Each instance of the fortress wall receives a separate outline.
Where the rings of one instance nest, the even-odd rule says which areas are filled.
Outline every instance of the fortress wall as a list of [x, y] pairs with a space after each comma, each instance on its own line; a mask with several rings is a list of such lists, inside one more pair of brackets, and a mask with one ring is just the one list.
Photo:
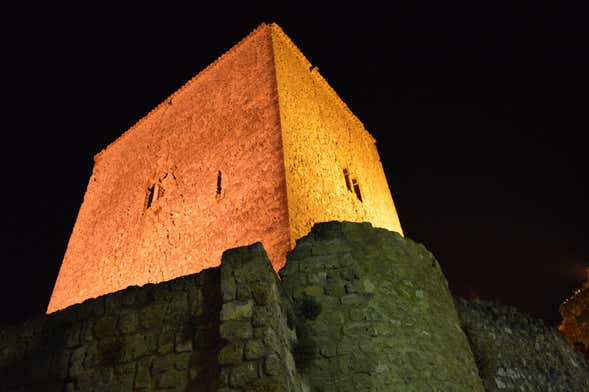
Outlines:
[[516, 310], [515, 308], [487, 301], [457, 299], [457, 308], [463, 329], [468, 337], [479, 368], [479, 373], [487, 392], [514, 391], [545, 391], [582, 392], [589, 391], [589, 364], [581, 353], [573, 351], [572, 347], [556, 328], [547, 326], [539, 319], [535, 319]]
[[[272, 25], [272, 37], [280, 110], [280, 118], [284, 148], [289, 213], [291, 230], [291, 243], [306, 234], [314, 223], [333, 220], [368, 221], [377, 226], [401, 233], [402, 231], [373, 138], [369, 134], [318, 72], [316, 68], [310, 71], [311, 65], [277, 25]], [[348, 169], [351, 181], [354, 177], [358, 181], [363, 201], [359, 201], [354, 192], [347, 189], [342, 169]]]
[[[286, 190], [271, 39], [269, 27], [262, 25], [158, 107], [96, 157], [95, 166], [61, 268], [48, 309], [52, 312], [83, 300], [134, 285], [163, 281], [195, 272], [220, 264], [222, 250], [262, 240], [277, 270], [284, 264], [289, 242]], [[145, 208], [150, 186], [165, 191], [162, 197], [154, 199], [150, 208]]]
[[452, 298], [439, 265], [431, 253], [422, 246], [393, 232], [374, 228], [369, 223], [329, 222], [315, 225], [309, 235], [299, 240], [281, 274], [286, 294], [292, 300], [297, 316], [297, 336], [299, 340], [295, 355], [297, 366], [312, 390], [345, 391], [484, 391], [468, 341], [461, 329]]
[[259, 242], [250, 246], [229, 250], [223, 254], [221, 269], [221, 289], [223, 300], [220, 318], [220, 336], [224, 345], [218, 353], [218, 362], [220, 367], [219, 392], [252, 391], [277, 391], [308, 392], [309, 390], [297, 371], [291, 350], [296, 340], [293, 321], [294, 317], [290, 303], [282, 294], [280, 282], [272, 269], [264, 249]]
[[457, 301], [461, 323], [438, 263], [424, 247], [391, 231], [373, 228], [369, 223], [331, 222], [316, 225], [309, 234], [298, 242], [278, 280], [260, 243], [223, 252], [222, 266], [162, 283], [127, 288], [11, 327], [0, 328], [0, 391], [163, 391], [203, 392], [270, 391], [422, 391], [429, 390], [470, 392], [482, 390], [480, 375], [486, 390], [556, 391], [581, 392], [589, 389], [589, 365], [581, 354], [574, 352], [557, 330], [507, 307], [482, 301]]
[[220, 274], [217, 268], [156, 285], [133, 287], [72, 306], [64, 310], [4, 329], [0, 329], [0, 391], [58, 392], [69, 391], [94, 391], [125, 392], [137, 390], [161, 391], [184, 391], [195, 386], [201, 388], [211, 380], [215, 383], [218, 372], [216, 354], [219, 344]]

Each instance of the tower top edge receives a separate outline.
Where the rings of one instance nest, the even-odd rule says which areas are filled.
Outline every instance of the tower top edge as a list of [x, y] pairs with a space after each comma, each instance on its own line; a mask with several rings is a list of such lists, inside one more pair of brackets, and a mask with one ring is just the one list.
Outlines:
[[352, 121], [356, 123], [362, 131], [369, 139], [372, 143], [376, 143], [376, 140], [365, 127], [361, 120], [356, 116], [327, 81], [320, 73], [317, 66], [311, 68], [312, 64], [298, 47], [277, 23], [270, 23], [269, 27], [271, 31], [281, 38], [292, 51], [305, 65], [309, 67], [314, 78], [320, 85], [322, 85], [335, 101], [345, 112], [349, 114]]
[[264, 31], [269, 31], [271, 25], [278, 26], [274, 23], [267, 23], [263, 22], [236, 43], [203, 69], [191, 78], [179, 88], [167, 97], [131, 126], [118, 137], [99, 152], [94, 155], [94, 161], [97, 162], [107, 150], [131, 134], [134, 129], [136, 128], [149, 118], [157, 111], [161, 109], [165, 104], [179, 95], [198, 80], [207, 74], [224, 59], [233, 53], [237, 51], [240, 47], [254, 36]]
[[[107, 150], [130, 135], [134, 130], [171, 100], [179, 95], [198, 80], [207, 74], [224, 59], [233, 53], [237, 51], [240, 47], [254, 36], [265, 31], [277, 34], [289, 47], [293, 52], [301, 61], [310, 66], [310, 62], [302, 52], [284, 31], [278, 23], [274, 22], [263, 22], [217, 58], [162, 101], [110, 143], [99, 152], [94, 155], [94, 161], [97, 162]], [[351, 111], [347, 105], [319, 72], [315, 66], [312, 71], [312, 73], [316, 80], [325, 87], [328, 92], [334, 97], [336, 102], [346, 111], [373, 143], [376, 143], [375, 138], [368, 132], [359, 118]]]

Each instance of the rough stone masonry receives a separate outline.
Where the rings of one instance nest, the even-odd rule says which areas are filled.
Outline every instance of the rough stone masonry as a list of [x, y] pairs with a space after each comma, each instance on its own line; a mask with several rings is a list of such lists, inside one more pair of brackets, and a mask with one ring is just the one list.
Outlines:
[[165, 281], [220, 265], [223, 250], [261, 241], [276, 271], [284, 266], [286, 255], [297, 239], [308, 233], [314, 223], [334, 220], [369, 221], [375, 226], [403, 233], [399, 221], [374, 140], [357, 118], [281, 29], [275, 24], [263, 24], [191, 80], [96, 156], [93, 171], [54, 288], [47, 311], [52, 312], [93, 297], [124, 289], [129, 286]]
[[589, 369], [582, 355], [573, 352], [558, 332], [514, 311], [488, 303], [460, 301], [460, 321], [438, 261], [424, 247], [389, 230], [373, 228], [370, 223], [330, 222], [315, 225], [309, 234], [298, 241], [278, 279], [260, 242], [226, 251], [221, 266], [162, 283], [127, 288], [0, 331], [0, 391], [218, 391], [222, 392], [303, 391], [464, 391], [504, 391], [588, 391]]

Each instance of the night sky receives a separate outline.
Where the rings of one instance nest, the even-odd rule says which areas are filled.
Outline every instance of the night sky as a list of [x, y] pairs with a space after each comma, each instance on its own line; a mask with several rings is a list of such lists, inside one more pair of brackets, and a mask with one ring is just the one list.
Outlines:
[[589, 260], [589, 202], [584, 134], [588, 128], [589, 42], [585, 11], [537, 1], [530, 7], [474, 2], [458, 7], [435, 1], [388, 9], [367, 8], [364, 1], [349, 9], [341, 3], [332, 9], [301, 1], [281, 8], [251, 5], [241, 9], [222, 1], [217, 9], [171, 7], [162, 2], [155, 8], [61, 8], [55, 4], [25, 9], [6, 8], [0, 13], [2, 103], [1, 108], [1, 220], [0, 325], [17, 322], [44, 312], [91, 173], [93, 156], [168, 96], [262, 22], [277, 21], [374, 136], [406, 236], [424, 244], [439, 259], [455, 295], [497, 299], [555, 325], [559, 322], [558, 305], [583, 283]]

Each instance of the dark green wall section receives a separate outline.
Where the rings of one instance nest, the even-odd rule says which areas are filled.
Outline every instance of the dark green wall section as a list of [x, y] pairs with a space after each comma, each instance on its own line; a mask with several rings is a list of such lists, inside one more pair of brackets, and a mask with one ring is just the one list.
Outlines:
[[0, 331], [0, 391], [88, 391], [185, 390], [190, 383], [201, 384], [217, 374], [216, 355], [220, 345], [218, 333], [220, 303], [219, 269], [212, 269], [156, 285], [149, 284], [142, 287], [130, 287], [122, 291], [90, 300], [55, 313]]
[[465, 301], [459, 298], [457, 305], [464, 329], [471, 343], [485, 388], [488, 392], [511, 391], [549, 391], [578, 392], [589, 391], [589, 366], [582, 354], [573, 351], [563, 335], [554, 328], [546, 326], [541, 320], [535, 319], [518, 312], [515, 308], [495, 303], [478, 300]]
[[483, 384], [488, 391], [589, 391], [589, 368], [583, 356], [573, 352], [557, 331], [514, 311], [479, 301], [459, 301], [460, 319], [437, 260], [424, 247], [391, 231], [374, 228], [368, 223], [329, 222], [315, 225], [309, 234], [299, 240], [279, 278], [275, 273], [260, 242], [224, 252], [222, 266], [156, 285], [129, 288], [73, 306], [58, 312], [0, 330], [0, 391], [130, 391], [255, 392], [288, 391], [296, 392], [399, 391], [483, 391]]
[[446, 281], [436, 260], [424, 247], [387, 230], [374, 228], [369, 224], [335, 223], [317, 224], [308, 236], [299, 241], [286, 266], [281, 272], [285, 289], [292, 301], [297, 315], [299, 343], [302, 347], [297, 359], [312, 391], [484, 391], [466, 338], [462, 331]]

